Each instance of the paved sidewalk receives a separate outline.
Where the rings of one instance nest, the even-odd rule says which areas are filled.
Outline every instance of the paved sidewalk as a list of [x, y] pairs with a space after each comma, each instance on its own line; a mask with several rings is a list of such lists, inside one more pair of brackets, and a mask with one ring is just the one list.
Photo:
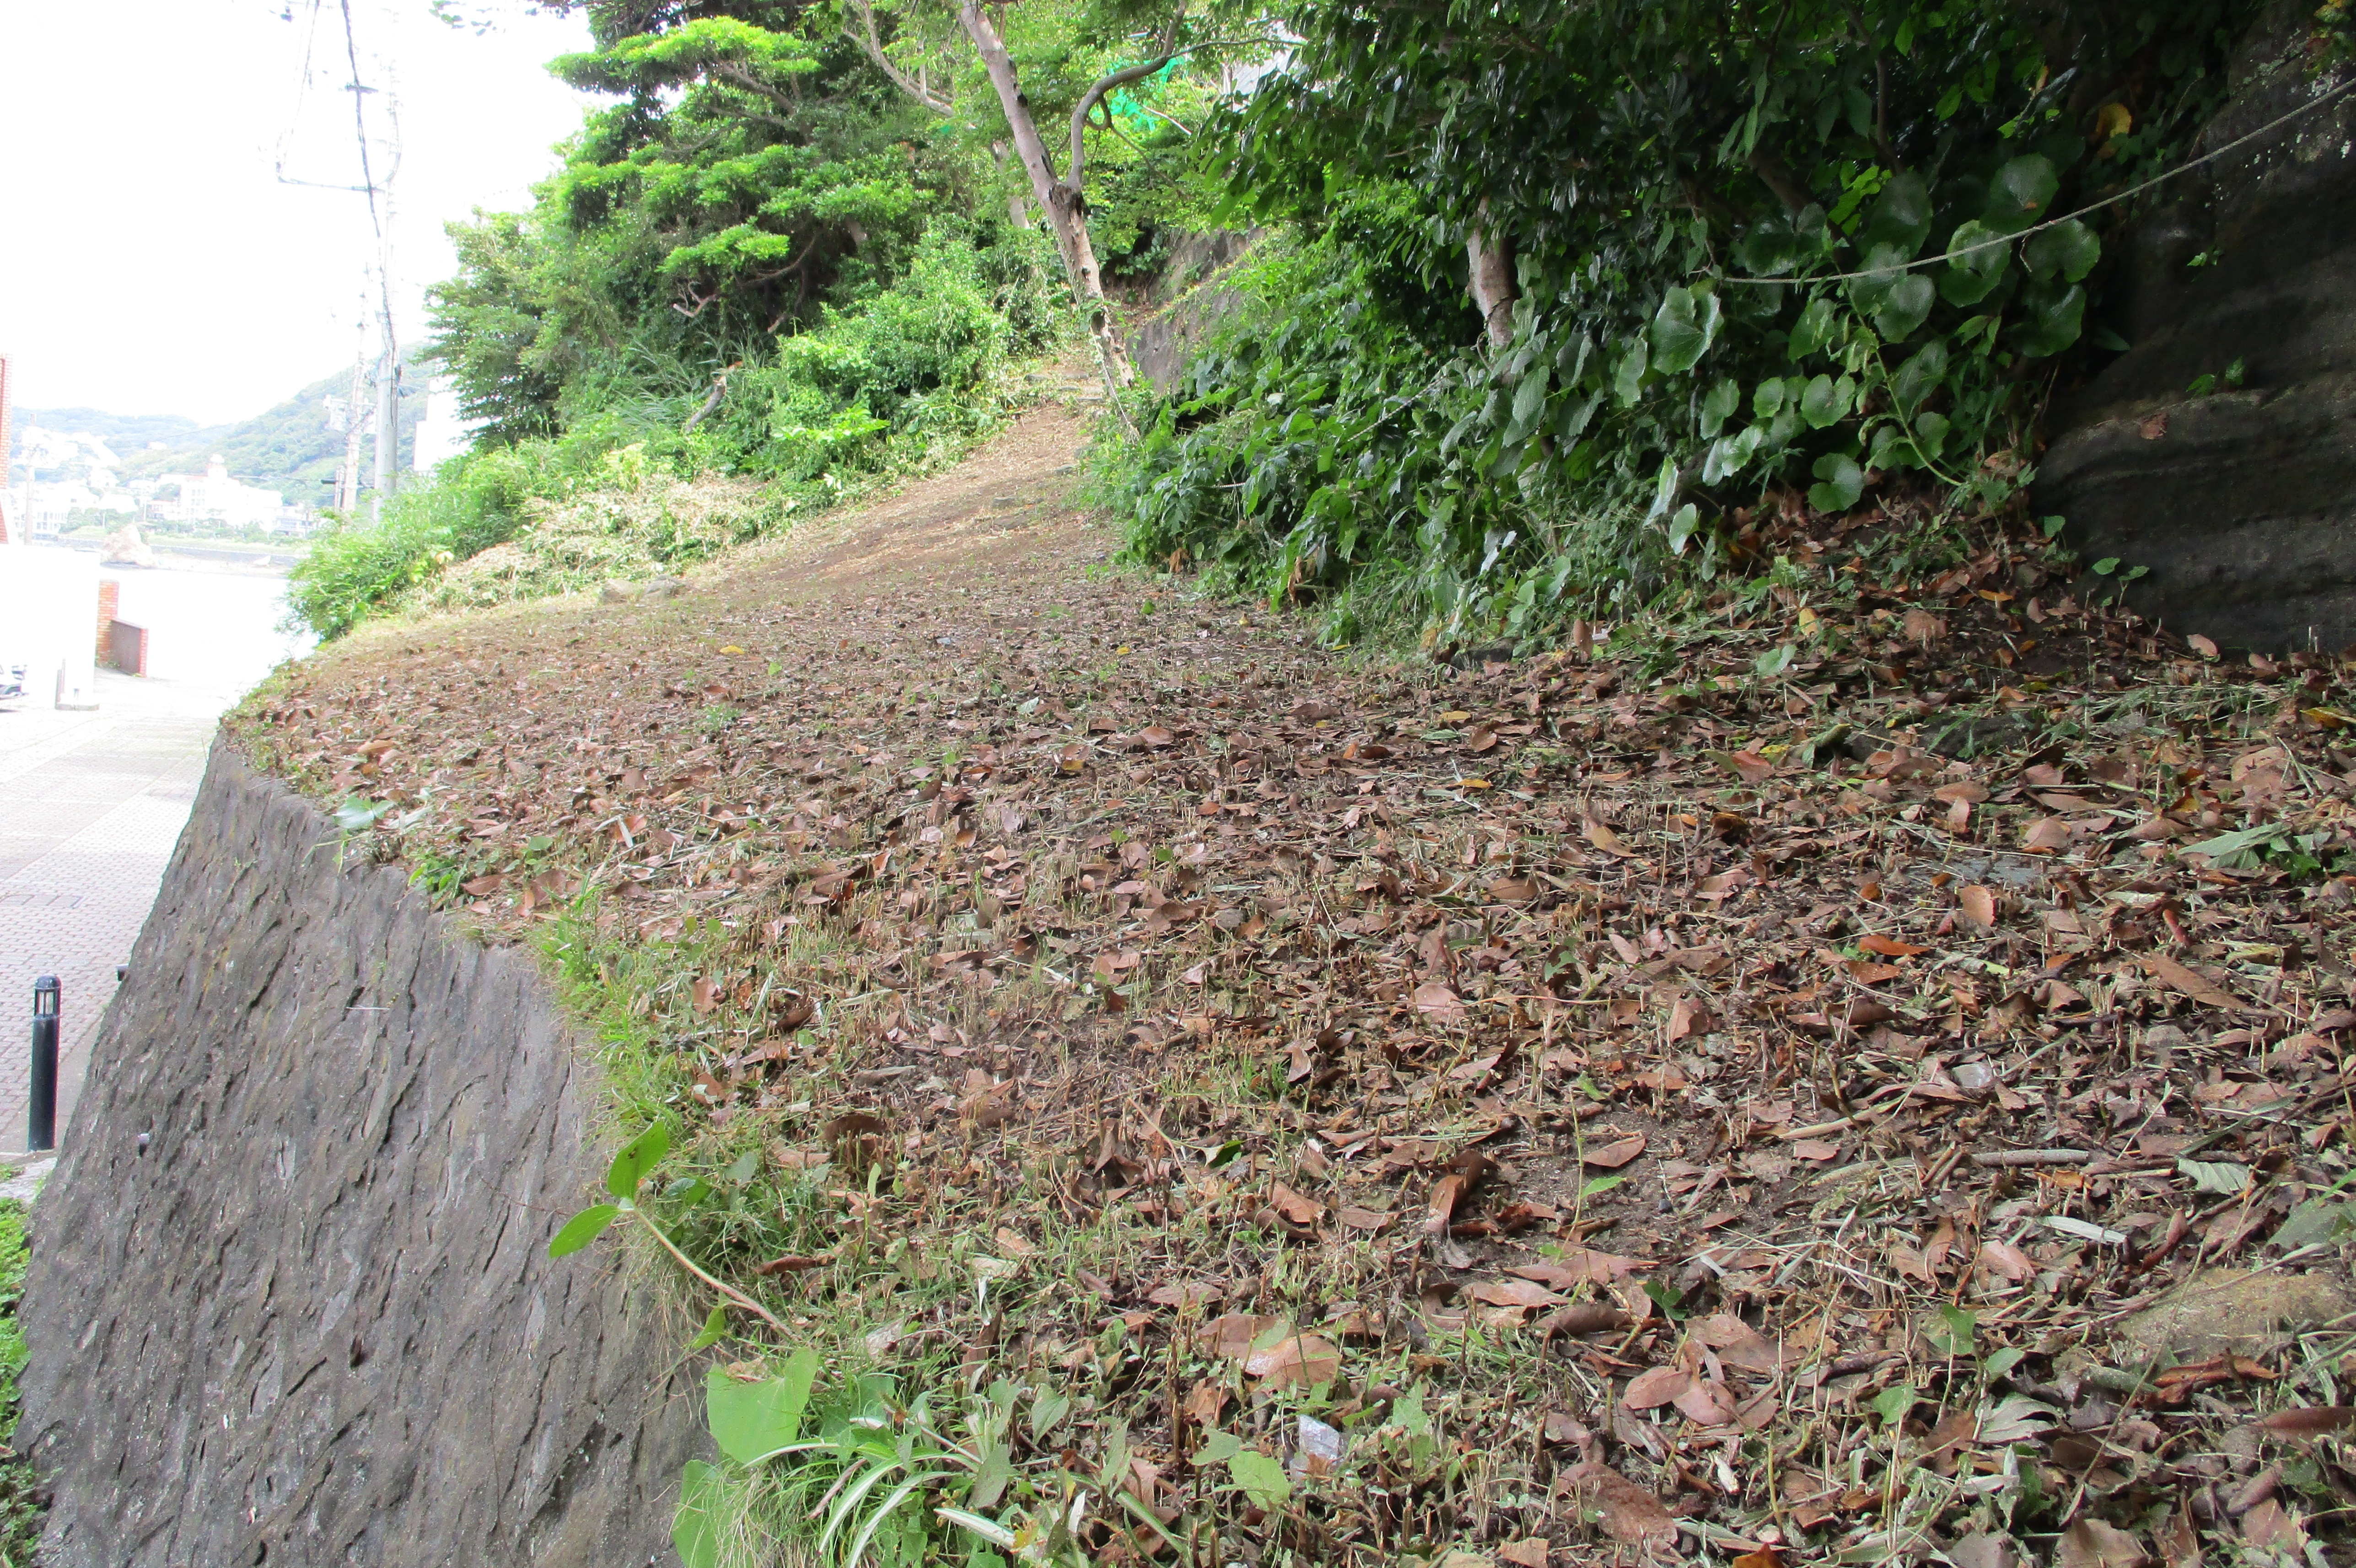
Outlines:
[[217, 686], [137, 678], [101, 670], [99, 710], [68, 713], [0, 703], [0, 1151], [25, 1147], [32, 983], [39, 974], [56, 974], [63, 986], [58, 1127], [65, 1137], [100, 1016], [115, 990], [114, 966], [126, 961], [190, 810], [218, 719], [236, 695]]

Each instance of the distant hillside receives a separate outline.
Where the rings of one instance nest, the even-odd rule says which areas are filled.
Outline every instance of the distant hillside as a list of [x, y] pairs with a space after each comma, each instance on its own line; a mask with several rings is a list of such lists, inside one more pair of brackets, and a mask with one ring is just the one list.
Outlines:
[[[348, 397], [352, 376], [348, 368], [316, 381], [254, 418], [231, 425], [203, 427], [179, 415], [120, 416], [86, 409], [53, 410], [17, 408], [13, 421], [17, 433], [31, 424], [102, 437], [123, 460], [123, 479], [202, 471], [210, 455], [222, 455], [230, 476], [248, 485], [276, 489], [291, 504], [316, 507], [332, 500], [332, 482], [344, 451], [344, 433], [328, 427], [326, 399]], [[399, 462], [405, 470], [410, 460], [420, 400], [412, 396], [402, 399]], [[372, 447], [363, 444], [362, 464], [372, 474]], [[423, 376], [412, 366], [406, 385], [422, 386]]]
[[122, 455], [140, 452], [157, 441], [175, 447], [195, 445], [226, 433], [231, 426], [203, 427], [186, 416], [163, 415], [123, 416], [86, 408], [40, 410], [19, 408], [15, 411], [14, 425], [37, 424], [64, 432], [97, 436]]

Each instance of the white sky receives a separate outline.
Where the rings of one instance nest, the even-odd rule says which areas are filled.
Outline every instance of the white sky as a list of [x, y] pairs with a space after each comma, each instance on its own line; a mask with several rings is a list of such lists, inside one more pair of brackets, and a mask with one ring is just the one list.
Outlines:
[[[177, 413], [214, 424], [252, 417], [352, 358], [365, 272], [376, 251], [362, 195], [282, 185], [275, 170], [283, 141], [291, 176], [359, 185], [340, 0], [106, 0], [94, 5], [0, 0], [0, 349], [13, 357], [18, 406], [87, 406], [123, 414]], [[404, 344], [423, 339], [422, 291], [455, 269], [442, 224], [481, 208], [518, 209], [557, 162], [551, 147], [577, 128], [585, 101], [545, 74], [545, 60], [587, 44], [584, 22], [545, 16], [507, 0], [498, 29], [481, 37], [438, 23], [424, 0], [351, 0], [365, 81], [395, 83], [404, 147], [395, 187], [395, 315]], [[307, 40], [315, 54], [311, 89], [297, 103]]]

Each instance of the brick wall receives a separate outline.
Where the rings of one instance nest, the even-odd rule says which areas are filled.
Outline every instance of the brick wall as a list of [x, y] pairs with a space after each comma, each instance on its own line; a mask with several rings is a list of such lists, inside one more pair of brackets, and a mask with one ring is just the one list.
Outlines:
[[95, 657], [104, 663], [111, 659], [112, 645], [112, 628], [119, 612], [120, 584], [112, 581], [101, 580], [98, 591], [94, 645]]

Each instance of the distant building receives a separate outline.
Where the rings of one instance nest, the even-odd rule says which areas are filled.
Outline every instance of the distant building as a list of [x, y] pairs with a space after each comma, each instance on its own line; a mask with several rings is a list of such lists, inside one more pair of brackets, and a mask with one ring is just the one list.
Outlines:
[[32, 542], [53, 542], [65, 530], [72, 513], [91, 511], [137, 515], [138, 500], [124, 488], [115, 469], [121, 461], [99, 437], [27, 425], [21, 430], [15, 464], [26, 474], [25, 482], [9, 492], [9, 512]]
[[167, 508], [163, 519], [182, 524], [212, 523], [236, 529], [250, 527], [269, 528], [278, 523], [288, 507], [279, 492], [249, 485], [230, 477], [222, 456], [212, 455], [204, 475], [166, 475], [163, 483], [178, 485], [178, 496], [175, 502], [151, 504]]

